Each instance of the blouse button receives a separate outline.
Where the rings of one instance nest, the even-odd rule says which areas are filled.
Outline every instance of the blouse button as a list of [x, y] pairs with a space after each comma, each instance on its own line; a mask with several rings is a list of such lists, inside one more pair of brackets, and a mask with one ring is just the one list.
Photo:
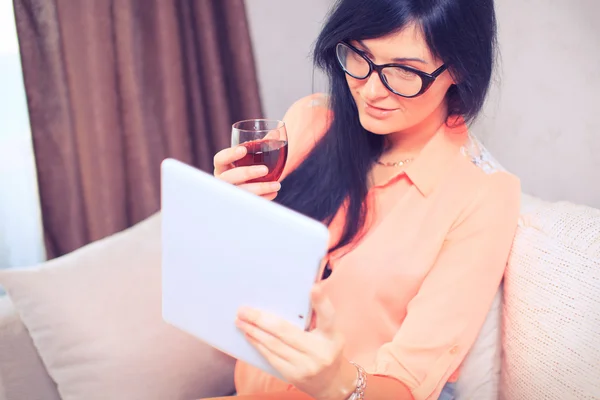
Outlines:
[[450, 350], [450, 354], [454, 354], [453, 355], [457, 354], [459, 350], [459, 346], [453, 346]]

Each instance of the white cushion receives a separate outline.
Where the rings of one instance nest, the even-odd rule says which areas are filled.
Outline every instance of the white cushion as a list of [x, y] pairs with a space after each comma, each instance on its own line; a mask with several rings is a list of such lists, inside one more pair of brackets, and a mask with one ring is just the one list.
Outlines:
[[[502, 287], [497, 294], [476, 341], [463, 362], [456, 388], [457, 399], [464, 400], [498, 400], [502, 347], [500, 334], [502, 299]], [[462, 149], [462, 153], [486, 173], [491, 173], [504, 169], [500, 163], [496, 160], [476, 137], [470, 135], [468, 141]]]
[[542, 399], [554, 400], [600, 399], [600, 210], [575, 205], [565, 202], [549, 203], [527, 198], [528, 212], [523, 215], [513, 247], [504, 283], [504, 350], [501, 381], [501, 398], [507, 400]]
[[498, 400], [502, 348], [501, 341], [501, 329], [502, 289], [497, 293], [483, 326], [475, 343], [462, 364], [459, 379], [457, 383], [456, 390], [457, 399], [462, 400]]

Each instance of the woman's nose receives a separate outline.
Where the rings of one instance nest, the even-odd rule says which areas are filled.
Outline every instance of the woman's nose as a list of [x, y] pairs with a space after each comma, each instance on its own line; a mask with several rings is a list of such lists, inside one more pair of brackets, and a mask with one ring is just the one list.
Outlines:
[[388, 90], [383, 83], [378, 73], [374, 72], [367, 78], [367, 82], [365, 84], [365, 91], [364, 96], [369, 100], [374, 100], [379, 99], [385, 97], [390, 94]]

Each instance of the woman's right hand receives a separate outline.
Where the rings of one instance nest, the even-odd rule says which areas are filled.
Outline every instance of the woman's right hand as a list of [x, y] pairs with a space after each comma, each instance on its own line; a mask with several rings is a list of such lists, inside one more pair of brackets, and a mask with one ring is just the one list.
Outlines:
[[214, 156], [214, 176], [217, 178], [260, 196], [269, 200], [273, 200], [276, 196], [281, 186], [279, 182], [262, 182], [248, 183], [248, 181], [267, 175], [268, 171], [267, 167], [263, 165], [259, 165], [243, 167], [236, 167], [232, 164], [246, 155], [247, 149], [243, 146], [237, 146], [222, 150]]

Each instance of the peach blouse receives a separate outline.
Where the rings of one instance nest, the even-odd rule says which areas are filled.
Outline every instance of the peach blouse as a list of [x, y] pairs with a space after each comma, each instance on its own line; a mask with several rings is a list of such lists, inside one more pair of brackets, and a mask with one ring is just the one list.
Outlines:
[[[358, 241], [327, 256], [333, 274], [322, 283], [337, 312], [337, 321], [346, 339], [345, 356], [363, 366], [369, 373], [388, 376], [399, 380], [409, 387], [415, 399], [437, 399], [446, 382], [456, 380], [460, 365], [477, 336], [501, 281], [517, 225], [519, 213], [520, 185], [517, 178], [505, 172], [485, 173], [460, 151], [469, 138], [465, 124], [452, 128], [442, 127], [407, 168], [382, 185], [372, 187], [367, 197], [368, 207], [367, 229]], [[325, 131], [332, 116], [322, 101], [322, 95], [316, 94], [300, 100], [293, 105], [284, 118], [288, 129], [289, 155], [285, 175], [299, 165]], [[242, 362], [237, 362], [235, 378], [238, 394], [293, 390], [291, 386]], [[344, 221], [343, 207], [330, 225], [332, 242], [338, 238]]]

